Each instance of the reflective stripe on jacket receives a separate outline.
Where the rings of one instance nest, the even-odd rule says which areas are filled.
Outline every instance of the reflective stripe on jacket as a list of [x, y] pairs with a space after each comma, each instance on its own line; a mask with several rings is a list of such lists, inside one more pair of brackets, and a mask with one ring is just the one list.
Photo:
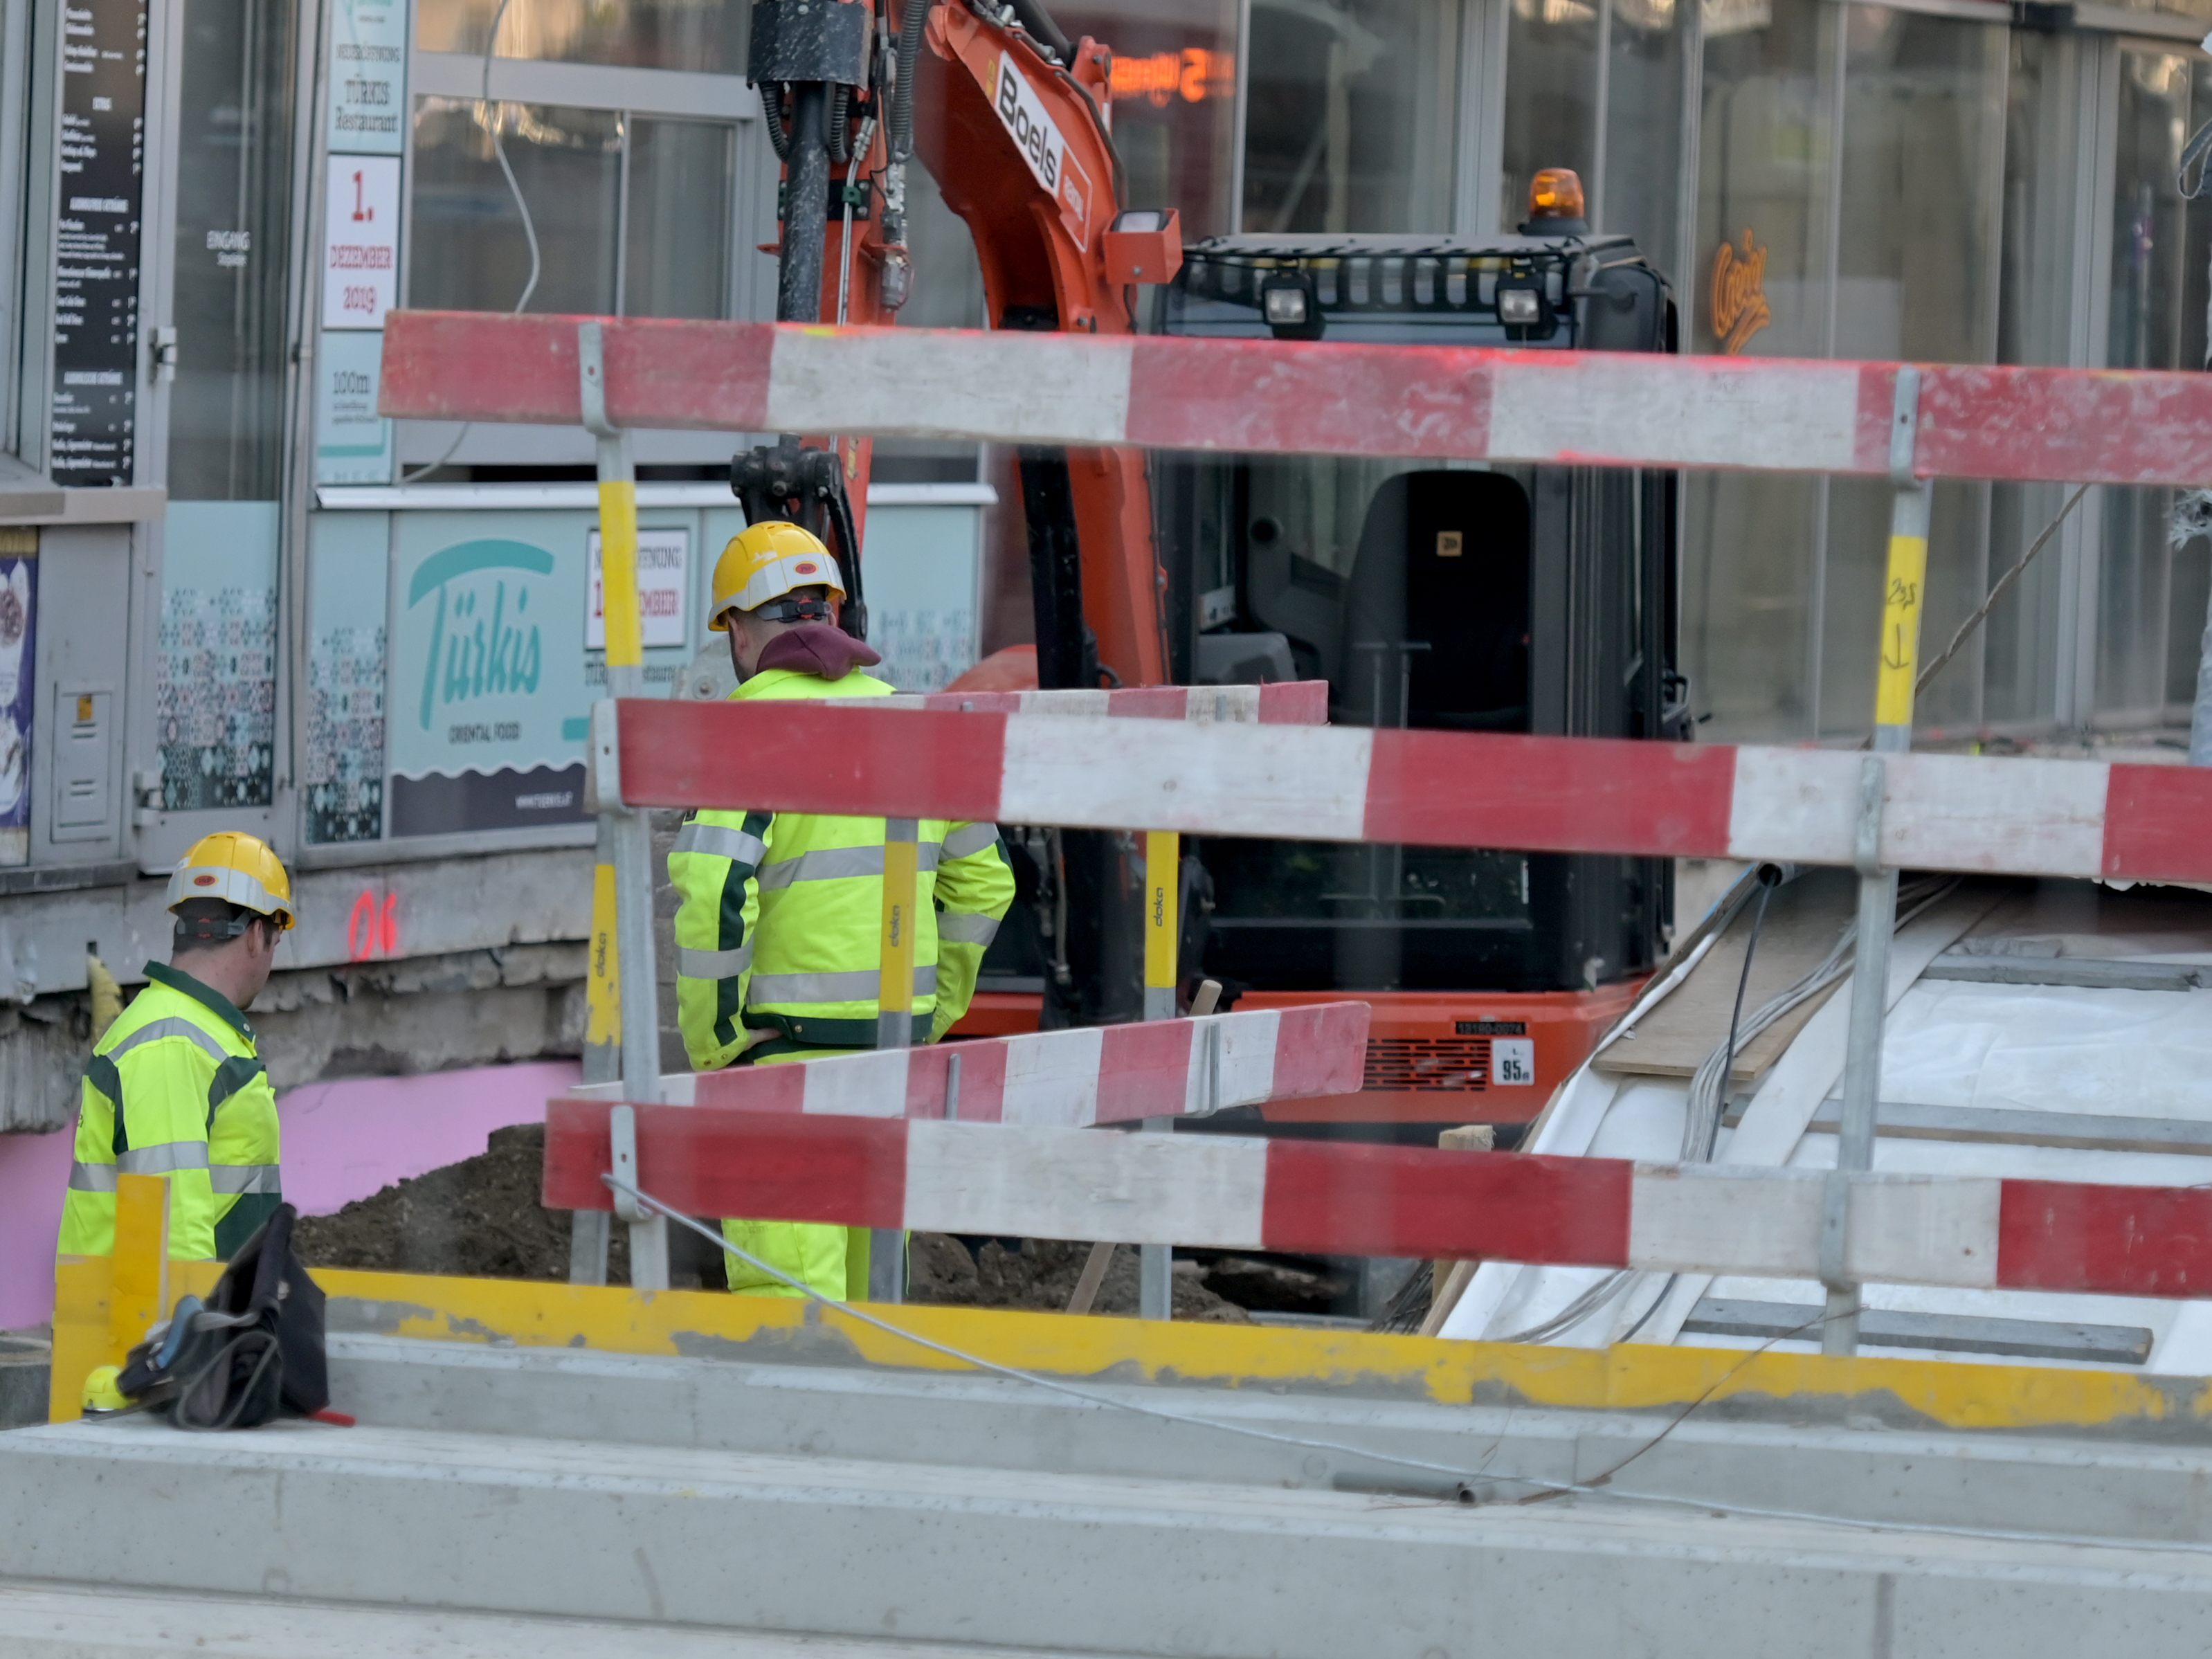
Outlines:
[[[729, 1064], [763, 1032], [804, 1048], [868, 1048], [876, 1042], [884, 832], [883, 818], [791, 813], [697, 811], [683, 824], [669, 859], [669, 875], [681, 901], [675, 923], [679, 1024], [694, 1067], [707, 1071]], [[915, 970], [911, 1006], [915, 1042], [935, 1041], [968, 1010], [984, 951], [1014, 896], [1014, 881], [994, 825], [920, 821]], [[857, 671], [833, 683], [790, 670], [770, 670], [747, 679], [732, 696], [738, 701], [889, 696], [892, 688]]]
[[85, 1068], [73, 1164], [58, 1246], [63, 1255], [109, 1254], [113, 1245], [117, 1178], [122, 1173], [160, 1174], [170, 1183], [169, 1254], [181, 1259], [228, 1258], [281, 1202], [278, 1121], [275, 1097], [245, 1017], [228, 1000], [189, 975], [161, 963], [148, 963], [149, 983], [105, 1035]]

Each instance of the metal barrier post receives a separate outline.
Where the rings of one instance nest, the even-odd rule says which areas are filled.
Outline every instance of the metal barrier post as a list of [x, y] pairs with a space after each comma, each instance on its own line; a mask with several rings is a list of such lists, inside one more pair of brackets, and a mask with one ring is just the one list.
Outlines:
[[[582, 1080], [586, 1084], [614, 1082], [621, 1076], [619, 952], [616, 937], [616, 867], [611, 817], [602, 815], [598, 820], [590, 938], [588, 941], [586, 1024], [581, 1063]], [[592, 1210], [571, 1212], [570, 1283], [605, 1285], [607, 1274], [611, 1227], [608, 1212]]]
[[[918, 890], [918, 821], [910, 817], [886, 819], [884, 864], [877, 1047], [880, 1049], [908, 1048], [912, 1042], [915, 951], [914, 924]], [[871, 1230], [868, 1281], [870, 1300], [888, 1303], [902, 1302], [905, 1285], [905, 1239], [901, 1229]]]
[[[606, 680], [609, 699], [640, 698], [646, 695], [637, 576], [637, 526], [635, 469], [629, 435], [607, 415], [602, 325], [588, 321], [577, 326], [583, 423], [595, 436], [600, 530], [602, 607], [605, 622]], [[621, 1079], [625, 1096], [633, 1102], [654, 1103], [659, 1097], [659, 1029], [652, 904], [652, 849], [648, 819], [643, 812], [621, 805], [617, 772], [613, 791], [602, 787], [599, 807], [608, 827], [604, 850], [612, 866], [615, 922], [611, 937], [619, 981], [617, 1005]], [[669, 1283], [666, 1222], [655, 1215], [624, 1215], [630, 1226], [630, 1282], [636, 1290], [665, 1290]], [[611, 771], [614, 721], [608, 718], [594, 733], [595, 761]], [[595, 882], [595, 911], [603, 884]]]
[[1826, 1353], [1844, 1355], [1856, 1352], [1861, 1307], [1860, 1287], [1848, 1277], [1845, 1260], [1852, 1176], [1872, 1168], [1891, 945], [1896, 915], [1897, 872], [1879, 861], [1886, 755], [1907, 752], [1911, 746], [1919, 635], [1923, 602], [1932, 485], [1913, 475], [1920, 375], [1915, 368], [1898, 370], [1890, 456], [1894, 492], [1879, 658], [1874, 752], [1865, 762], [1855, 855], [1860, 878], [1856, 935], [1836, 1164], [1825, 1194], [1820, 1266], [1827, 1288], [1822, 1346]]
[[[1180, 836], [1174, 832], [1151, 831], [1145, 834], [1144, 1017], [1146, 1021], [1173, 1019], [1176, 1013]], [[1139, 1314], [1142, 1318], [1167, 1320], [1172, 1317], [1172, 1246], [1165, 1243], [1139, 1245]], [[1143, 1133], [1172, 1133], [1172, 1119], [1155, 1118], [1144, 1121]]]

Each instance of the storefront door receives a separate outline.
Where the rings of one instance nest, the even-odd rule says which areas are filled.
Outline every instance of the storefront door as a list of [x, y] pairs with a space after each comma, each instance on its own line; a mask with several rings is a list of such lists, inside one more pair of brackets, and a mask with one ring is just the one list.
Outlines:
[[148, 247], [158, 271], [149, 319], [161, 357], [146, 434], [170, 495], [160, 533], [162, 575], [156, 666], [159, 813], [139, 843], [143, 864], [158, 870], [207, 830], [228, 826], [272, 834], [279, 774], [279, 576], [291, 377], [288, 363], [299, 9], [290, 0], [157, 0], [153, 70], [156, 94], [147, 150], [157, 174]]

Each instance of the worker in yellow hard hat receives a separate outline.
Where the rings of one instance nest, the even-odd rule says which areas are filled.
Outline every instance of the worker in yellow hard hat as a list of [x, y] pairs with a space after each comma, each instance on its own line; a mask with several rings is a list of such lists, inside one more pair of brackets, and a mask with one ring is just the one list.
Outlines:
[[[873, 1048], [878, 1037], [884, 822], [884, 818], [701, 810], [686, 818], [669, 858], [670, 878], [682, 901], [675, 921], [679, 1027], [696, 1069], [785, 1061]], [[732, 539], [714, 568], [710, 624], [728, 635], [739, 701], [875, 697], [891, 694], [890, 685], [860, 671], [881, 661], [877, 653], [836, 625], [846, 593], [838, 564], [818, 538], [796, 524], [763, 521]], [[995, 824], [920, 820], [912, 1041], [936, 1041], [968, 1010], [983, 955], [1016, 890]], [[726, 1220], [723, 1230], [732, 1243], [830, 1297], [861, 1297], [867, 1285], [866, 1230], [775, 1221]], [[727, 1257], [731, 1289], [790, 1295], [795, 1291]]]
[[129, 1172], [158, 1174], [171, 1183], [169, 1254], [184, 1259], [228, 1258], [281, 1203], [276, 1102], [244, 1012], [268, 981], [279, 939], [297, 917], [289, 875], [271, 848], [251, 834], [222, 830], [197, 841], [171, 873], [167, 907], [175, 919], [170, 962], [146, 963], [147, 984], [96, 1044], [82, 1084], [75, 1153], [58, 1247], [64, 1255], [102, 1255], [112, 1250], [118, 1175]]

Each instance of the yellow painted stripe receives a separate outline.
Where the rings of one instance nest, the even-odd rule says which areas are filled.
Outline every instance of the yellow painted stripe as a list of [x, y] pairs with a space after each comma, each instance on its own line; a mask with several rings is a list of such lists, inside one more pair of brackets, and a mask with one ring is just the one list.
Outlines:
[[878, 998], [878, 1012], [893, 1012], [911, 1007], [915, 951], [914, 919], [917, 899], [918, 842], [911, 837], [885, 842], [882, 903], [880, 974]]
[[602, 479], [599, 485], [603, 598], [606, 646], [605, 661], [609, 668], [641, 665], [641, 620], [637, 583], [638, 532], [635, 483], [628, 479]]
[[1914, 695], [1927, 560], [1926, 538], [1893, 535], [1889, 541], [1888, 566], [1882, 623], [1875, 720], [1878, 726], [1910, 726], [1913, 717]]
[[598, 863], [594, 867], [587, 985], [586, 1045], [599, 1046], [620, 1042], [620, 983], [617, 929], [616, 868], [611, 863]]
[[1146, 834], [1146, 884], [1145, 983], [1147, 988], [1174, 988], [1177, 976], [1179, 834], [1154, 831]]
[[[1595, 1351], [1376, 1335], [908, 1305], [872, 1310], [903, 1328], [1000, 1364], [1062, 1376], [1397, 1395], [1443, 1403], [1525, 1404], [1590, 1411], [1653, 1410], [1734, 1401], [1740, 1413], [1820, 1423], [1870, 1421], [1958, 1429], [2097, 1429], [2212, 1436], [2212, 1382], [2052, 1368], [1651, 1346]], [[332, 1328], [429, 1339], [629, 1353], [854, 1362], [906, 1370], [962, 1370], [963, 1365], [833, 1311], [793, 1299], [679, 1291], [647, 1295], [608, 1287], [325, 1270], [316, 1275], [331, 1296]]]
[[[1658, 1410], [1732, 1402], [1737, 1414], [1815, 1424], [1860, 1421], [1964, 1430], [2101, 1430], [2121, 1437], [2212, 1438], [2212, 1382], [2100, 1370], [1638, 1346], [1594, 1350], [910, 1305], [872, 1310], [906, 1329], [1000, 1364], [1061, 1376], [1146, 1380], [1217, 1387], [1358, 1392], [1451, 1403], [1521, 1404], [1589, 1411]], [[329, 1295], [331, 1328], [440, 1340], [652, 1355], [768, 1358], [951, 1371], [963, 1365], [829, 1310], [793, 1299], [685, 1291], [641, 1294], [625, 1288], [323, 1269], [314, 1274]], [[84, 1374], [98, 1364], [121, 1362], [109, 1308], [116, 1268], [109, 1257], [64, 1258], [57, 1273], [53, 1416], [74, 1419]], [[207, 1294], [222, 1268], [217, 1262], [171, 1263], [170, 1292]]]

